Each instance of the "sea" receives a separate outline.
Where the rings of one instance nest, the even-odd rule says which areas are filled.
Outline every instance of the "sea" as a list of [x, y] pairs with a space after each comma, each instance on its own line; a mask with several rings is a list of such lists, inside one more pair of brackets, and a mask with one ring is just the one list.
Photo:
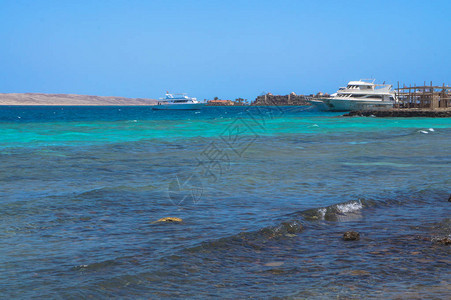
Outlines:
[[[155, 111], [150, 107], [45, 107], [3, 106], [0, 110], [0, 296], [4, 299], [148, 299], [171, 298], [194, 299], [215, 298], [238, 299], [381, 299], [446, 299], [451, 297], [451, 247], [447, 241], [451, 238], [451, 118], [399, 118], [343, 117], [341, 113], [319, 112], [308, 106], [286, 107], [271, 106], [207, 107], [198, 111]], [[342, 238], [347, 231], [358, 232], [359, 238], [349, 241]], [[180, 218], [171, 223], [161, 218]]]

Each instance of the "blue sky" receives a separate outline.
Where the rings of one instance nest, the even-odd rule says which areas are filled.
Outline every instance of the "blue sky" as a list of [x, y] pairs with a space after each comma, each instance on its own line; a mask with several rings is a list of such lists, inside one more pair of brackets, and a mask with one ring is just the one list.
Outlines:
[[186, 92], [201, 99], [210, 99], [216, 96], [225, 99], [245, 98], [252, 99], [263, 92], [286, 94], [293, 91], [299, 94], [334, 91], [351, 80], [370, 77], [396, 85], [397, 80], [408, 84], [428, 82], [451, 84], [451, 1], [284, 1], [232, 1], [171, 1], [114, 1], [42, 1], [0, 0], [0, 93], [25, 92], [60, 93], [152, 98], [162, 97], [167, 89], [172, 92]]

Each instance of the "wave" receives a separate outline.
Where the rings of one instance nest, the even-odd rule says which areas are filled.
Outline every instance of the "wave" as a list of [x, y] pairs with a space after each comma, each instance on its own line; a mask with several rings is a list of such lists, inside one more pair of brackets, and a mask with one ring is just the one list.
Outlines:
[[[451, 220], [447, 218], [440, 221], [424, 225], [424, 220], [411, 216], [415, 222], [408, 224], [406, 218], [398, 219], [399, 215], [384, 224], [378, 223], [380, 212], [387, 211], [388, 217], [401, 207], [426, 208], [433, 206], [435, 201], [441, 201], [437, 208], [447, 205], [448, 191], [420, 190], [409, 194], [405, 193], [386, 194], [372, 199], [360, 199], [338, 203], [328, 206], [312, 208], [281, 216], [276, 225], [268, 226], [249, 232], [243, 232], [219, 239], [212, 239], [193, 247], [188, 247], [176, 252], [167, 253], [162, 257], [152, 259], [153, 251], [146, 251], [130, 256], [121, 256], [114, 259], [75, 266], [70, 269], [71, 274], [85, 274], [101, 275], [102, 280], [93, 284], [87, 281], [85, 286], [74, 287], [67, 291], [71, 296], [78, 289], [99, 297], [119, 292], [126, 293], [134, 292], [138, 295], [159, 294], [162, 287], [167, 295], [176, 295], [182, 287], [189, 286], [203, 293], [213, 284], [228, 284], [227, 272], [232, 272], [236, 282], [240, 282], [240, 274], [244, 269], [243, 280], [251, 276], [259, 280], [272, 279], [275, 274], [288, 288], [291, 282], [299, 283], [300, 278], [306, 278], [304, 285], [310, 287], [308, 279], [312, 276], [331, 278], [340, 278], [340, 284], [351, 276], [363, 276], [368, 279], [375, 274], [390, 283], [393, 279], [390, 274], [385, 272], [390, 257], [409, 257], [404, 262], [414, 264], [407, 267], [414, 269], [420, 249], [443, 262], [451, 232]], [[357, 225], [361, 227], [364, 238], [360, 242], [350, 243], [339, 240], [345, 229]], [[362, 217], [367, 212], [365, 224], [359, 223], [346, 224], [340, 223], [356, 217]], [[369, 255], [364, 259], [349, 259], [362, 250]], [[389, 226], [396, 226], [402, 224], [401, 230], [384, 230]], [[124, 274], [121, 270], [131, 270], [138, 267], [137, 273]], [[365, 237], [365, 233], [371, 232], [375, 230], [373, 237]], [[319, 284], [329, 284], [330, 280], [323, 281], [319, 280]], [[412, 224], [416, 227], [411, 231], [407, 230]], [[425, 239], [419, 238], [416, 234], [421, 234]], [[418, 277], [415, 273], [411, 280]], [[258, 283], [257, 287], [265, 286]], [[404, 271], [399, 268], [394, 271]]]
[[309, 209], [296, 212], [283, 216], [278, 224], [262, 228], [256, 231], [248, 232], [242, 232], [232, 236], [223, 238], [216, 240], [203, 242], [201, 245], [188, 249], [188, 251], [196, 251], [207, 248], [210, 249], [223, 246], [231, 247], [233, 244], [247, 247], [258, 248], [263, 246], [261, 245], [270, 240], [292, 238], [303, 233], [305, 230], [314, 230], [320, 227], [328, 227], [333, 226], [334, 222], [347, 222], [361, 219], [365, 210], [380, 208], [386, 209], [390, 207], [425, 204], [430, 204], [430, 201], [441, 201], [446, 198], [442, 195], [448, 195], [447, 191], [436, 191], [434, 192], [421, 190], [410, 194], [397, 193], [393, 195], [382, 195], [378, 198], [372, 199], [363, 199], [354, 200], [338, 203], [328, 206]]
[[356, 215], [359, 211], [363, 209], [365, 202], [362, 202], [362, 200], [354, 200], [336, 204], [330, 206], [311, 209], [295, 213], [303, 217], [307, 220], [322, 220], [333, 221], [340, 220], [342, 221], [346, 219], [345, 217], [349, 218]]
[[366, 200], [357, 200], [355, 201], [349, 201], [332, 205], [331, 206], [315, 208], [297, 212], [285, 216], [286, 219], [275, 225], [265, 227], [255, 231], [249, 232], [242, 232], [235, 235], [216, 240], [203, 242], [198, 246], [187, 249], [188, 252], [194, 252], [215, 249], [224, 247], [229, 248], [235, 245], [240, 247], [251, 248], [260, 250], [265, 247], [266, 243], [272, 240], [279, 240], [292, 238], [302, 234], [304, 230], [314, 229], [316, 226], [312, 223], [320, 220], [331, 221], [346, 221], [353, 220], [360, 217], [360, 211], [366, 207], [373, 206], [375, 202]]

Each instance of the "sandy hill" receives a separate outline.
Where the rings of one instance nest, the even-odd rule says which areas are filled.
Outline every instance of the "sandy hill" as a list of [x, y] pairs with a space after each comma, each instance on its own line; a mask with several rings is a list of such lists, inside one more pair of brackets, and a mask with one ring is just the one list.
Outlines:
[[63, 94], [54, 94], [32, 93], [0, 93], [0, 105], [75, 105], [91, 105], [95, 106], [106, 105], [153, 105], [158, 101], [154, 99], [131, 98], [108, 96], [93, 96], [85, 95]]

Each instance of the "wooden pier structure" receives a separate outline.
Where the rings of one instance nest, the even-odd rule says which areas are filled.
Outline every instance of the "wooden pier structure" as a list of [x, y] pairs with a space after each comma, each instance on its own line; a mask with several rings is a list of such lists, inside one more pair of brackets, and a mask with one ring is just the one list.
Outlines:
[[451, 87], [444, 84], [441, 86], [434, 86], [431, 81], [430, 86], [425, 83], [422, 86], [412, 85], [400, 87], [398, 81], [398, 86], [396, 90], [397, 100], [392, 109], [352, 111], [343, 116], [350, 117], [350, 116], [381, 117], [442, 117], [447, 118], [451, 117]]
[[397, 93], [398, 99], [398, 103], [394, 105], [394, 108], [407, 108], [430, 109], [451, 108], [451, 87], [443, 85], [441, 86], [433, 86], [432, 81], [429, 86], [425, 83], [421, 86], [412, 85], [400, 87], [398, 81]]

